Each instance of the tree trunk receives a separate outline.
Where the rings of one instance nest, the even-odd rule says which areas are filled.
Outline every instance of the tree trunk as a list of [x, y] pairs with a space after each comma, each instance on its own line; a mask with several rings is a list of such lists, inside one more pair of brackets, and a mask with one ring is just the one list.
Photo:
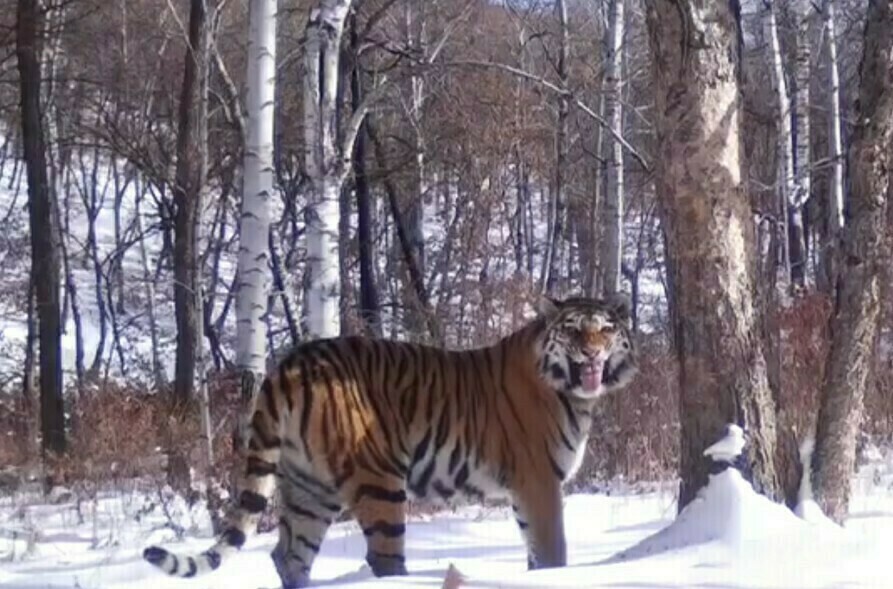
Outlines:
[[196, 352], [198, 343], [197, 274], [197, 225], [199, 208], [201, 167], [199, 117], [201, 91], [202, 43], [206, 17], [205, 0], [191, 0], [187, 50], [184, 62], [184, 71], [178, 110], [175, 183], [173, 190], [175, 207], [174, 224], [174, 300], [177, 331], [174, 395], [177, 400], [184, 401], [191, 397], [195, 382], [196, 366]]
[[765, 0], [767, 36], [770, 40], [771, 59], [773, 64], [779, 115], [779, 125], [777, 149], [778, 169], [777, 179], [779, 188], [779, 210], [784, 214], [786, 239], [784, 253], [785, 265], [789, 276], [793, 279], [793, 268], [799, 265], [795, 259], [803, 239], [802, 226], [802, 214], [797, 214], [793, 206], [796, 196], [796, 178], [794, 168], [794, 151], [793, 132], [791, 120], [791, 101], [784, 70], [784, 63], [779, 37], [776, 11], [773, 0]]
[[807, 262], [806, 243], [803, 211], [804, 205], [811, 194], [810, 147], [810, 98], [811, 54], [809, 37], [812, 6], [811, 0], [796, 0], [791, 4], [796, 26], [796, 32], [794, 74], [794, 152], [795, 192], [793, 196], [790, 214], [791, 240], [791, 273], [792, 285], [797, 289], [805, 289]]
[[[622, 264], [624, 200], [624, 166], [622, 145], [612, 137], [608, 137], [607, 168], [607, 191], [604, 210], [604, 225], [600, 261], [602, 269], [602, 289], [608, 293], [619, 293]], [[608, 38], [608, 53], [605, 77], [605, 117], [617, 135], [623, 135], [623, 112], [621, 100], [623, 54], [624, 9], [624, 0], [612, 0]]]
[[830, 181], [829, 206], [822, 208], [830, 214], [827, 222], [828, 230], [825, 242], [821, 244], [822, 269], [825, 275], [825, 283], [829, 288], [833, 287], [835, 280], [835, 258], [838, 240], [845, 223], [844, 218], [844, 163], [843, 159], [841, 97], [836, 38], [836, 22], [834, 0], [826, 0], [824, 8], [825, 36], [828, 46], [829, 112], [829, 155], [832, 160], [832, 175]]
[[753, 298], [753, 225], [742, 172], [741, 101], [739, 92], [740, 28], [731, 4], [706, 0], [649, 0], [647, 20], [653, 54], [659, 153], [657, 177], [673, 294], [671, 305], [675, 345], [680, 367], [681, 476], [680, 509], [689, 503], [707, 479], [707, 463], [701, 452], [719, 437], [727, 423], [733, 422], [747, 428], [750, 438], [747, 460], [754, 488], [774, 498], [778, 495], [774, 463], [775, 441], [775, 409], [768, 386]]
[[19, 74], [22, 139], [28, 181], [29, 213], [31, 240], [31, 271], [34, 282], [38, 323], [41, 434], [43, 453], [63, 453], [66, 447], [62, 384], [60, 304], [59, 288], [60, 270], [57, 229], [54, 225], [55, 215], [53, 197], [50, 193], [40, 100], [41, 80], [39, 38], [43, 23], [42, 11], [37, 0], [18, 0], [17, 9], [16, 38], [17, 65]]
[[340, 44], [351, 2], [347, 0], [319, 0], [306, 26], [304, 55], [304, 101], [305, 165], [312, 187], [308, 209], [307, 241], [309, 285], [305, 298], [307, 305], [307, 327], [311, 337], [333, 337], [339, 335], [339, 241], [338, 236], [339, 198], [345, 173], [343, 153], [351, 154], [353, 150], [353, 137], [348, 150], [338, 143], [337, 126]]
[[[568, 97], [562, 94], [558, 99], [557, 128], [555, 137], [556, 153], [554, 183], [552, 188], [551, 223], [542, 277], [542, 291], [549, 294], [554, 290], [561, 267], [560, 256], [564, 235], [565, 197], [566, 172], [568, 152], [567, 139], [569, 108]], [[568, 88], [568, 31], [567, 8], [565, 0], [557, 0], [555, 4], [559, 23], [559, 47], [557, 73], [562, 88]]]
[[[357, 135], [353, 157], [353, 168], [355, 184], [358, 225], [357, 229], [358, 233], [360, 284], [359, 313], [368, 333], [379, 338], [382, 334], [378, 289], [374, 267], [374, 245], [372, 221], [372, 196], [367, 175], [367, 136], [367, 123], [364, 119]], [[351, 75], [351, 86], [352, 108], [355, 113], [359, 111], [363, 95], [363, 87], [362, 72], [358, 62], [360, 47], [360, 42], [354, 18], [350, 33], [350, 40], [355, 62]]]
[[849, 169], [853, 180], [850, 196], [850, 218], [843, 235], [839, 274], [836, 287], [836, 308], [831, 321], [832, 341], [827, 362], [813, 458], [813, 489], [820, 505], [828, 516], [840, 523], [847, 517], [850, 491], [850, 481], [854, 471], [856, 440], [862, 417], [864, 394], [868, 384], [880, 318], [881, 270], [889, 258], [885, 238], [885, 216], [890, 196], [893, 140], [893, 0], [876, 0], [869, 3], [864, 32], [864, 47], [860, 73], [859, 110], [849, 152]]
[[247, 64], [247, 142], [244, 153], [244, 168], [238, 268], [239, 283], [236, 302], [237, 334], [237, 363], [241, 373], [241, 398], [246, 403], [253, 399], [264, 377], [267, 357], [264, 316], [267, 311], [267, 301], [270, 290], [269, 250], [270, 216], [270, 200], [273, 195], [273, 139], [275, 98], [276, 15], [278, 0], [251, 0], [249, 7], [249, 56]]
[[154, 273], [150, 270], [148, 252], [146, 244], [142, 215], [140, 207], [145, 191], [140, 180], [140, 172], [135, 170], [134, 188], [135, 192], [135, 208], [134, 212], [136, 228], [139, 238], [139, 247], [140, 259], [144, 284], [144, 292], [151, 348], [150, 352], [151, 356], [153, 383], [157, 390], [163, 388], [167, 380], [160, 356], [160, 346], [155, 299]]

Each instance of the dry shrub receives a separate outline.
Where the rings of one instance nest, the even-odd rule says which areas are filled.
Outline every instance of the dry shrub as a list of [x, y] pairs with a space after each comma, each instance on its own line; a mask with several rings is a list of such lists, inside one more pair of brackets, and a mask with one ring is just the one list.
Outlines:
[[34, 429], [28, 408], [20, 396], [5, 396], [0, 396], [0, 465], [7, 467], [23, 467], [36, 459], [34, 446], [27, 433]]
[[582, 483], [622, 478], [631, 483], [662, 480], [674, 477], [677, 471], [679, 426], [678, 413], [678, 373], [675, 360], [666, 343], [655, 337], [639, 340], [639, 373], [628, 387], [600, 401], [597, 406], [585, 462], [578, 479]]

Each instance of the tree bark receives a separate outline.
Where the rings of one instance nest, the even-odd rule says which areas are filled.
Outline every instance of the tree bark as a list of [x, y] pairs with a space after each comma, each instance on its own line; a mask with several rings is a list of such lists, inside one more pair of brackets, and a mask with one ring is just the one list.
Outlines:
[[[374, 266], [374, 246], [372, 220], [372, 196], [367, 175], [367, 128], [367, 121], [364, 120], [357, 135], [353, 157], [353, 169], [355, 185], [358, 225], [358, 235], [360, 278], [360, 290], [359, 313], [368, 333], [379, 338], [382, 334], [378, 289]], [[352, 108], [355, 113], [360, 109], [363, 96], [363, 87], [362, 72], [358, 62], [360, 47], [360, 41], [354, 20], [351, 27], [350, 36], [351, 47], [353, 51], [354, 65], [351, 75], [351, 86]]]
[[[604, 209], [604, 225], [600, 261], [602, 269], [602, 289], [607, 293], [619, 293], [622, 264], [624, 200], [624, 166], [622, 145], [611, 137], [607, 137], [607, 191]], [[624, 0], [613, 0], [611, 4], [610, 22], [608, 37], [608, 53], [605, 77], [605, 116], [617, 136], [623, 136], [623, 111], [621, 99], [623, 51], [624, 11]]]
[[648, 0], [647, 20], [654, 63], [658, 142], [659, 146], [657, 189], [667, 240], [670, 278], [675, 293], [671, 302], [674, 340], [680, 368], [681, 476], [680, 509], [690, 502], [707, 479], [707, 463], [701, 452], [718, 438], [729, 421], [745, 427], [750, 435], [747, 459], [749, 474], [756, 489], [774, 498], [778, 493], [774, 463], [775, 441], [775, 407], [769, 389], [758, 330], [759, 325], [753, 299], [754, 243], [753, 225], [743, 177], [741, 123], [742, 101], [739, 93], [740, 33], [738, 18], [731, 4], [709, 0]]
[[810, 0], [795, 0], [791, 5], [795, 23], [794, 103], [794, 155], [795, 191], [789, 217], [791, 230], [791, 278], [794, 288], [805, 289], [806, 283], [807, 255], [803, 208], [811, 193], [810, 146], [810, 87], [811, 68], [810, 27], [812, 4]]
[[201, 164], [198, 112], [201, 91], [202, 43], [206, 17], [205, 0], [191, 0], [187, 48], [178, 111], [175, 182], [173, 189], [175, 206], [174, 225], [174, 300], [177, 331], [174, 395], [177, 400], [184, 401], [190, 398], [194, 389], [196, 370], [196, 354], [198, 342], [197, 267], [197, 226], [199, 209]]
[[816, 434], [816, 447], [813, 457], [813, 489], [820, 505], [828, 516], [840, 523], [847, 517], [851, 480], [855, 464], [856, 438], [862, 418], [864, 394], [869, 380], [881, 311], [881, 271], [888, 258], [885, 217], [890, 196], [893, 140], [893, 0], [875, 0], [869, 3], [864, 32], [864, 51], [860, 69], [860, 84], [857, 121], [848, 155], [852, 184], [850, 195], [849, 220], [843, 234], [840, 271], [836, 286], [836, 306], [831, 322], [832, 340], [827, 362]]
[[44, 454], [65, 452], [66, 444], [62, 386], [60, 300], [60, 270], [58, 241], [53, 198], [49, 188], [46, 153], [40, 102], [41, 78], [39, 38], [43, 23], [42, 10], [37, 0], [17, 0], [16, 49], [19, 76], [22, 140], [28, 181], [29, 213], [31, 240], [31, 272], [35, 285], [36, 307], [38, 319], [40, 406], [42, 445]]
[[273, 195], [273, 140], [275, 105], [276, 29], [277, 0], [252, 0], [249, 4], [249, 55], [247, 65], [247, 142], [244, 152], [244, 168], [238, 268], [239, 283], [236, 302], [237, 336], [237, 363], [241, 372], [241, 398], [246, 403], [254, 397], [263, 379], [267, 355], [264, 320], [270, 288], [269, 250], [270, 218], [270, 201]]
[[309, 273], [309, 287], [305, 295], [307, 327], [311, 337], [333, 337], [339, 335], [339, 241], [338, 236], [339, 198], [345, 173], [345, 153], [348, 159], [353, 149], [351, 137], [349, 150], [338, 144], [337, 120], [338, 106], [337, 101], [340, 72], [340, 44], [351, 3], [349, 0], [319, 0], [312, 12], [305, 31], [304, 62], [304, 103], [305, 165], [312, 187], [307, 216], [307, 245]]
[[835, 281], [835, 256], [839, 237], [844, 225], [844, 158], [842, 140], [842, 124], [840, 78], [839, 73], [834, 0], [826, 0], [824, 7], [825, 36], [827, 40], [828, 56], [829, 110], [829, 155], [832, 160], [832, 175], [830, 181], [829, 206], [822, 208], [830, 214], [826, 223], [828, 229], [825, 241], [821, 246], [822, 269], [825, 275], [824, 283], [831, 287]]

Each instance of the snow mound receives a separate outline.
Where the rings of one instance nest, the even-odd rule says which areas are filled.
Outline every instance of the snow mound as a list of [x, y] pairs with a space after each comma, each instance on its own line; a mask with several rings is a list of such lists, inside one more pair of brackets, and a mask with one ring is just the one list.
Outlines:
[[787, 508], [757, 493], [736, 468], [731, 467], [745, 447], [744, 431], [738, 426], [730, 424], [724, 437], [703, 452], [714, 462], [714, 474], [709, 475], [707, 485], [701, 489], [695, 499], [684, 508], [670, 525], [611, 557], [607, 562], [630, 560], [706, 545], [737, 559], [751, 547], [783, 541], [789, 546], [797, 545], [811, 537], [816, 529], [811, 522], [819, 523], [823, 529], [840, 528], [828, 520], [814, 502], [802, 503], [807, 517], [799, 518]]

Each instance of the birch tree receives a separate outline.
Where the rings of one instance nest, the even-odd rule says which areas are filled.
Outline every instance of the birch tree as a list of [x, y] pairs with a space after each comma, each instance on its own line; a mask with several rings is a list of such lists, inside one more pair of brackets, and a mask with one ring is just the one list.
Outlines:
[[707, 479], [707, 467], [702, 454], [731, 421], [746, 427], [751, 435], [747, 459], [755, 488], [773, 497], [779, 495], [775, 467], [775, 412], [759, 335], [759, 321], [753, 300], [754, 278], [754, 232], [743, 172], [741, 124], [742, 104], [739, 87], [739, 22], [729, 3], [706, 0], [648, 0], [647, 21], [653, 58], [658, 153], [657, 190], [667, 241], [672, 299], [673, 334], [680, 367], [681, 478], [680, 509], [690, 502]]
[[[338, 238], [339, 198], [356, 134], [356, 128], [345, 138], [347, 145], [338, 145], [338, 93], [341, 41], [351, 4], [350, 0], [320, 0], [312, 10], [305, 30], [304, 79], [304, 104], [305, 166], [312, 186], [307, 214], [307, 242], [309, 285], [305, 293], [307, 329], [311, 337], [334, 337], [340, 333], [339, 306], [339, 242]], [[362, 119], [362, 110], [354, 113], [357, 128]]]
[[886, 233], [893, 164], [893, 0], [876, 0], [869, 3], [864, 32], [864, 45], [861, 65], [858, 114], [848, 157], [852, 183], [849, 206], [850, 216], [843, 234], [835, 312], [831, 320], [832, 341], [826, 365], [813, 459], [813, 486], [818, 502], [828, 516], [841, 523], [848, 514], [851, 478], [855, 467], [856, 437], [862, 420], [863, 400], [869, 381], [881, 314], [882, 269], [889, 255]]
[[[606, 293], [617, 293], [620, 289], [622, 261], [624, 204], [624, 173], [623, 148], [619, 141], [607, 138], [607, 192], [605, 201], [600, 261], [602, 268], [602, 287]], [[623, 131], [623, 110], [621, 98], [623, 53], [624, 17], [624, 0], [612, 0], [609, 21], [607, 48], [608, 52], [604, 84], [605, 116], [616, 136], [621, 136]]]
[[765, 5], [766, 26], [768, 30], [770, 57], [773, 67], [779, 122], [777, 144], [777, 152], [778, 167], [777, 178], [779, 193], [779, 218], [785, 221], [781, 224], [785, 229], [783, 233], [784, 237], [781, 241], [783, 245], [785, 266], [789, 276], [793, 276], [792, 268], [801, 264], [796, 259], [796, 252], [802, 252], [803, 231], [802, 216], [795, 205], [797, 192], [794, 162], [794, 146], [791, 113], [791, 97], [788, 87], [779, 35], [777, 12], [774, 0], [766, 0]]
[[239, 280], [236, 305], [237, 325], [237, 363], [241, 371], [241, 392], [243, 400], [252, 399], [263, 378], [266, 357], [264, 316], [270, 289], [269, 253], [270, 203], [273, 193], [273, 138], [275, 91], [276, 22], [277, 0], [251, 0], [249, 4], [249, 29], [247, 75], [247, 135], [243, 158], [244, 164], [242, 206], [240, 224], [240, 244], [237, 274]]
[[795, 192], [792, 199], [790, 216], [791, 278], [794, 287], [801, 289], [805, 287], [806, 273], [806, 237], [803, 222], [803, 208], [811, 193], [810, 120], [810, 89], [811, 67], [810, 26], [812, 11], [812, 4], [810, 0], [794, 0], [790, 5], [795, 27], [794, 82], [794, 152]]
[[834, 0], [825, 0], [823, 13], [825, 36], [827, 43], [827, 72], [829, 87], [828, 97], [829, 119], [829, 155], [831, 159], [832, 172], [828, 197], [829, 206], [824, 210], [830, 211], [828, 222], [829, 230], [821, 247], [821, 255], [827, 288], [831, 289], [834, 283], [834, 256], [836, 249], [836, 240], [844, 226], [844, 169], [841, 121], [841, 97], [838, 58], [836, 21]]

